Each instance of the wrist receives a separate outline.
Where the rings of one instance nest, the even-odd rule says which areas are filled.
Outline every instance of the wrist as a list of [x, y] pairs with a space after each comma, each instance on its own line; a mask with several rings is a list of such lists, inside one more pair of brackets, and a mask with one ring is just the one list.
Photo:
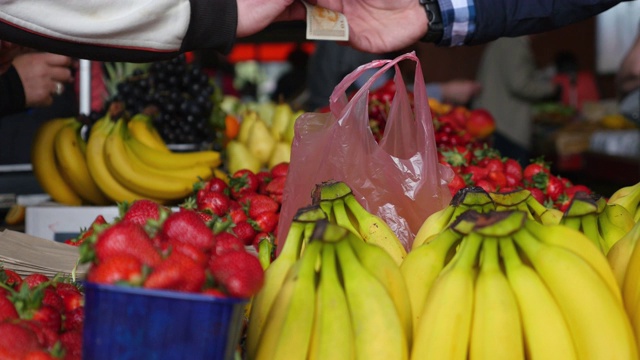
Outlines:
[[426, 13], [427, 19], [427, 32], [420, 41], [427, 42], [437, 43], [442, 40], [444, 33], [444, 28], [442, 19], [442, 15], [440, 7], [438, 0], [419, 0], [420, 5], [424, 8]]

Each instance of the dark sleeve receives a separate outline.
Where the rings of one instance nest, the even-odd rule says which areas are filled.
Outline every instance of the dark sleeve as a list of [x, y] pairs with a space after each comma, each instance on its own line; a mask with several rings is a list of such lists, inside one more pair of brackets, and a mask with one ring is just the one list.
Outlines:
[[25, 106], [25, 95], [21, 80], [18, 73], [12, 65], [7, 71], [0, 76], [0, 117], [24, 110]]
[[[100, 29], [78, 31], [72, 30], [66, 32], [70, 27], [63, 24], [56, 28], [40, 24], [36, 15], [28, 18], [29, 29], [21, 25], [22, 19], [14, 17], [19, 15], [9, 14], [15, 18], [0, 18], [0, 39], [43, 51], [61, 54], [77, 58], [101, 61], [147, 62], [170, 59], [184, 52], [202, 49], [213, 49], [222, 53], [228, 53], [234, 44], [237, 24], [237, 0], [189, 0], [191, 10], [186, 33], [179, 33], [168, 24], [161, 29], [163, 35], [158, 35], [158, 39], [141, 39], [136, 37], [141, 28], [134, 23], [119, 23], [116, 18], [108, 24], [111, 32], [104, 35]], [[170, 48], [150, 45], [154, 42], [161, 44], [164, 33], [181, 38], [181, 44]], [[87, 22], [94, 14], [84, 14], [79, 6], [68, 13], [70, 17], [78, 16]], [[148, 14], [140, 11], [128, 17], [148, 18]], [[125, 40], [130, 41], [131, 46], [120, 45]], [[64, 36], [73, 36], [76, 41], [67, 40]], [[106, 43], [96, 44], [95, 37]], [[83, 37], [83, 31], [89, 34]], [[110, 6], [106, 1], [104, 7]], [[166, 13], [165, 18], [172, 15]]]
[[474, 33], [470, 35], [465, 43], [470, 45], [486, 43], [501, 37], [514, 37], [529, 34], [533, 34], [560, 28], [580, 21], [599, 14], [623, 1], [620, 0], [475, 0], [476, 26]]

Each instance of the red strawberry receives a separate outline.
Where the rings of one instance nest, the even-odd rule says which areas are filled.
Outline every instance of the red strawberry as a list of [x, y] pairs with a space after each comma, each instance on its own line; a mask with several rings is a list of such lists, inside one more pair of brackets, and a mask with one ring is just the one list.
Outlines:
[[552, 175], [548, 175], [547, 180], [545, 191], [548, 197], [550, 198], [555, 202], [564, 191], [564, 184], [561, 179], [557, 177]]
[[208, 289], [204, 289], [201, 293], [203, 294], [212, 296], [220, 298], [226, 298], [227, 296], [224, 292], [219, 289], [215, 288], [206, 288]]
[[62, 313], [64, 310], [64, 304], [62, 299], [54, 287], [47, 287], [43, 289], [43, 293], [42, 304], [45, 305], [50, 306], [57, 310], [57, 311]]
[[461, 189], [467, 186], [462, 176], [458, 174], [455, 174], [452, 180], [449, 182], [448, 187], [452, 195], [454, 195]]
[[266, 193], [276, 201], [279, 203], [282, 203], [282, 198], [285, 186], [286, 177], [281, 176], [277, 177], [274, 177], [271, 182], [267, 185], [266, 189]]
[[114, 224], [100, 233], [94, 246], [95, 258], [98, 263], [105, 261], [108, 257], [125, 254], [131, 255], [135, 257], [144, 264], [152, 267], [159, 263], [161, 259], [160, 254], [156, 251], [150, 238], [143, 228], [139, 225], [132, 222], [123, 222], [125, 221]]
[[148, 220], [159, 220], [162, 206], [154, 201], [146, 199], [139, 199], [132, 202], [128, 207], [126, 203], [122, 203], [120, 211], [124, 213], [121, 222], [128, 222], [144, 226]]
[[41, 350], [41, 346], [35, 333], [26, 327], [17, 323], [8, 322], [0, 323], [0, 359], [7, 360], [22, 360], [29, 353], [33, 351]]
[[[492, 172], [503, 172], [504, 170], [504, 165], [501, 159], [497, 158], [488, 158], [490, 159], [485, 159], [483, 167], [489, 171], [489, 173]], [[481, 166], [483, 165], [478, 165]]]
[[64, 331], [75, 330], [82, 331], [84, 322], [84, 307], [80, 306], [75, 309], [64, 314], [64, 318], [63, 327]]
[[523, 170], [523, 177], [525, 181], [532, 182], [533, 178], [536, 174], [543, 172], [549, 174], [549, 166], [542, 159], [538, 159], [533, 162], [527, 165]]
[[34, 332], [38, 339], [39, 343], [43, 348], [48, 349], [53, 348], [55, 344], [59, 341], [59, 330], [54, 330], [50, 328], [42, 326], [42, 324], [37, 321], [30, 320], [26, 320], [19, 323]]
[[33, 313], [31, 319], [40, 323], [44, 327], [48, 328], [57, 332], [61, 330], [62, 324], [62, 316], [60, 312], [54, 308], [47, 305], [43, 305]]
[[269, 233], [263, 232], [257, 233], [253, 240], [252, 245], [255, 249], [257, 251], [259, 251], [259, 248], [260, 242], [264, 241], [268, 241], [272, 243], [273, 244], [275, 239], [273, 235]]
[[70, 331], [66, 331], [60, 335], [60, 341], [65, 352], [64, 360], [80, 360], [82, 357], [82, 332], [74, 330]]
[[260, 214], [264, 212], [271, 212], [275, 213], [279, 211], [280, 207], [280, 204], [267, 195], [257, 194], [251, 194], [247, 196], [240, 200], [240, 204], [246, 209], [246, 212], [250, 218], [254, 219]]
[[214, 192], [203, 190], [199, 190], [197, 194], [197, 209], [201, 211], [209, 211], [213, 214], [219, 216], [223, 216], [229, 210], [230, 202], [230, 198], [221, 192]]
[[522, 185], [521, 181], [522, 180], [517, 178], [517, 177], [510, 173], [506, 173], [505, 171], [506, 186], [512, 188], [516, 188]]
[[518, 181], [516, 182], [518, 182], [522, 181], [523, 177], [523, 171], [522, 167], [518, 161], [514, 159], [510, 158], [507, 158], [504, 163], [504, 169], [505, 175], [510, 175]]
[[24, 358], [23, 360], [56, 360], [57, 358], [52, 355], [47, 351], [43, 350], [37, 350], [35, 351], [29, 352]]
[[32, 289], [37, 286], [43, 283], [48, 282], [51, 280], [45, 275], [40, 273], [34, 273], [27, 275], [23, 280], [23, 282], [28, 284], [29, 288]]
[[565, 192], [571, 199], [575, 194], [575, 193], [580, 191], [582, 192], [586, 192], [587, 194], [591, 194], [592, 192], [590, 188], [584, 185], [573, 185], [565, 188]]
[[257, 192], [260, 182], [258, 178], [255, 173], [250, 170], [246, 169], [241, 169], [232, 174], [229, 184], [232, 198], [239, 199], [248, 194]]
[[206, 277], [204, 267], [197, 263], [188, 256], [178, 252], [172, 252], [169, 256], [150, 273], [144, 283], [145, 288], [183, 291], [188, 292], [199, 292], [202, 288], [205, 282]]
[[18, 319], [19, 315], [12, 301], [8, 297], [4, 296], [0, 296], [0, 323], [8, 319]]
[[273, 178], [280, 177], [286, 177], [288, 174], [290, 164], [287, 162], [283, 162], [273, 166], [270, 170], [271, 174]]
[[502, 171], [496, 170], [498, 171], [490, 171], [487, 177], [488, 180], [493, 184], [497, 191], [507, 186], [507, 180], [505, 175]]
[[0, 277], [0, 281], [1, 281], [10, 287], [14, 289], [19, 289], [23, 281], [22, 277], [19, 274], [12, 270], [8, 269], [3, 269], [6, 276], [7, 277]]
[[56, 291], [61, 297], [63, 301], [64, 305], [65, 312], [71, 311], [79, 307], [84, 306], [84, 297], [82, 293], [78, 289], [74, 287], [61, 287], [56, 287]]
[[474, 184], [479, 186], [478, 182], [486, 178], [489, 172], [488, 170], [482, 167], [473, 165], [469, 165], [463, 169], [463, 174], [470, 174], [470, 179], [471, 184]]
[[187, 256], [196, 262], [204, 267], [207, 263], [209, 258], [209, 254], [202, 249], [192, 244], [182, 242], [178, 242], [174, 240], [175, 241], [170, 242], [170, 247], [171, 251], [181, 253]]
[[163, 224], [161, 230], [165, 237], [170, 241], [182, 242], [191, 244], [205, 251], [210, 251], [214, 245], [214, 235], [212, 231], [200, 217], [194, 211], [188, 210], [171, 213]]
[[103, 261], [97, 264], [92, 265], [87, 275], [87, 280], [94, 283], [113, 284], [120, 282], [125, 282], [135, 284], [141, 283], [142, 275], [142, 263], [134, 256], [126, 254], [121, 254], [108, 257]]
[[271, 182], [272, 178], [272, 174], [268, 171], [261, 171], [256, 174], [256, 176], [259, 181], [258, 190], [257, 188], [257, 193], [262, 194], [266, 194], [266, 189], [267, 185]]
[[228, 214], [231, 219], [232, 222], [237, 224], [238, 223], [242, 221], [247, 221], [248, 217], [242, 206], [238, 201], [232, 200], [230, 204], [230, 206]]
[[105, 218], [101, 215], [98, 215], [87, 229], [83, 231], [81, 231], [80, 235], [75, 238], [69, 239], [64, 242], [68, 244], [75, 246], [80, 246], [85, 240], [94, 235], [96, 228], [107, 223]]
[[475, 185], [476, 186], [480, 187], [483, 189], [487, 192], [495, 192], [496, 190], [496, 188], [494, 184], [489, 181], [485, 180], [486, 179], [482, 179], [478, 181], [477, 181]]
[[543, 191], [539, 189], [534, 187], [527, 188], [527, 190], [529, 190], [531, 194], [540, 204], [544, 204], [546, 199], [545, 195]]
[[[255, 230], [254, 226], [249, 222], [254, 220], [247, 220], [249, 221], [244, 221], [236, 223], [231, 230], [239, 240], [240, 239], [244, 245], [249, 245], [251, 244], [256, 233], [256, 228]], [[263, 216], [260, 213], [256, 218]], [[267, 213], [262, 213], [265, 214]]]
[[212, 275], [216, 282], [220, 284], [230, 296], [242, 298], [249, 298], [257, 293], [263, 285], [264, 279], [264, 272], [257, 258], [253, 255], [245, 251], [239, 251], [237, 252], [230, 252], [217, 257], [216, 261], [212, 262], [210, 269]]
[[219, 192], [229, 196], [229, 188], [228, 184], [221, 179], [216, 177], [212, 177], [211, 179], [207, 180], [207, 181], [203, 188], [205, 190], [213, 192]]
[[231, 251], [245, 251], [244, 245], [245, 246], [244, 242], [234, 235], [230, 233], [226, 232], [222, 232], [216, 236], [216, 244], [213, 250], [211, 259]]
[[274, 213], [268, 212], [263, 212], [250, 222], [254, 229], [259, 232], [261, 231], [268, 232], [273, 232], [278, 225], [278, 221], [280, 217], [280, 215]]

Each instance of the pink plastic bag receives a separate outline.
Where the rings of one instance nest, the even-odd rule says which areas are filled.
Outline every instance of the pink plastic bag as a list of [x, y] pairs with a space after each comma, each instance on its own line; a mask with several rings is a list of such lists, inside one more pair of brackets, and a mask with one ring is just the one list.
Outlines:
[[[311, 204], [311, 194], [317, 184], [330, 180], [341, 180], [351, 187], [356, 197], [366, 209], [384, 219], [394, 231], [408, 250], [420, 226], [429, 215], [445, 207], [451, 198], [447, 185], [453, 175], [451, 171], [438, 163], [434, 132], [423, 76], [418, 58], [412, 51], [393, 60], [377, 60], [361, 66], [348, 75], [335, 88], [330, 97], [330, 113], [304, 113], [296, 122], [289, 172], [285, 186], [278, 229], [279, 241], [284, 242], [292, 219], [298, 209]], [[390, 108], [382, 140], [377, 144], [369, 127], [368, 102], [369, 89], [377, 78], [392, 67], [396, 69], [394, 80], [397, 89]], [[414, 109], [410, 106], [409, 96], [397, 63], [405, 58], [416, 62], [414, 85]], [[347, 101], [346, 90], [363, 72], [373, 68], [380, 68], [351, 99]]]

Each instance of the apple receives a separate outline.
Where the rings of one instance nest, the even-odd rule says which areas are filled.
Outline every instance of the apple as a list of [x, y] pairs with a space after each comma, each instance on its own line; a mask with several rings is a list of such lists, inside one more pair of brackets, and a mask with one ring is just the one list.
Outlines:
[[490, 112], [485, 109], [475, 109], [470, 112], [469, 116], [465, 125], [466, 130], [472, 137], [477, 139], [481, 139], [485, 138], [490, 135], [495, 131], [495, 121], [493, 117]]

